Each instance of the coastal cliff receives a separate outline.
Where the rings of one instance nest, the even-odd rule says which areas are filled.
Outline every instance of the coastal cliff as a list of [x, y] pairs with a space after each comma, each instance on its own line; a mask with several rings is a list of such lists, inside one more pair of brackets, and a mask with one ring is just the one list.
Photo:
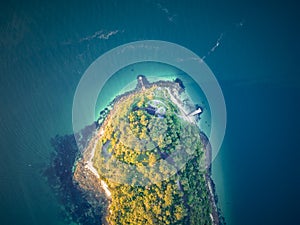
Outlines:
[[192, 114], [198, 109], [185, 93], [183, 83], [163, 80], [151, 83], [144, 76], [138, 75], [136, 88], [118, 96], [101, 112], [98, 120], [75, 135], [58, 136], [52, 139], [52, 145], [56, 151], [52, 158], [51, 163], [44, 174], [64, 206], [64, 214], [67, 221], [85, 225], [100, 224], [200, 224], [210, 224], [214, 225], [225, 224], [217, 204], [217, 198], [213, 181], [211, 177], [211, 148], [208, 138], [198, 125], [199, 115]]
[[[117, 96], [110, 105], [111, 110], [105, 112], [105, 117], [98, 121], [99, 125], [77, 164], [73, 178], [80, 188], [88, 193], [91, 204], [97, 205], [97, 196], [105, 195], [107, 200], [106, 216], [102, 223], [111, 224], [124, 224], [129, 223], [152, 224], [222, 224], [222, 219], [217, 205], [214, 184], [211, 178], [211, 148], [207, 137], [197, 126], [197, 117], [188, 115], [196, 109], [195, 105], [185, 96], [184, 102], [181, 95], [185, 92], [182, 82], [164, 81], [159, 81], [151, 83], [144, 76], [140, 75], [137, 78], [137, 85], [135, 89]], [[158, 138], [154, 136], [152, 120], [157, 124], [161, 121], [169, 121], [165, 125], [161, 125], [160, 130], [165, 128], [166, 134], [162, 139], [162, 133], [158, 134]], [[122, 130], [113, 130], [125, 125], [119, 122], [124, 118], [128, 118], [128, 124], [136, 133], [126, 130], [126, 142], [123, 138]], [[172, 167], [174, 174], [166, 168], [152, 166], [160, 160], [166, 160]], [[139, 179], [132, 178], [127, 165], [133, 165], [139, 168], [135, 171]], [[184, 160], [184, 156], [188, 157], [191, 151], [194, 155], [187, 161], [185, 166], [178, 167]], [[128, 146], [132, 138], [131, 134], [137, 136], [138, 140], [133, 147]], [[122, 162], [122, 168], [115, 168], [114, 156]], [[170, 131], [169, 126], [176, 131], [176, 126], [185, 126], [184, 130], [178, 130], [178, 133]], [[181, 145], [185, 150], [179, 150], [180, 154], [174, 153], [177, 145]], [[153, 129], [149, 133], [149, 127]]]

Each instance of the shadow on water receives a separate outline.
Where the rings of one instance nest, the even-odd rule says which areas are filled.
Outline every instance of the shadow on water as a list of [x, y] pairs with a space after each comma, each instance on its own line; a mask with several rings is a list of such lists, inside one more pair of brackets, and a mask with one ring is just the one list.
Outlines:
[[[97, 208], [89, 202], [86, 197], [87, 193], [80, 189], [78, 185], [73, 179], [73, 174], [74, 164], [77, 158], [80, 154], [74, 135], [61, 136], [57, 135], [51, 139], [51, 144], [54, 150], [50, 158], [50, 162], [43, 172], [43, 175], [54, 192], [63, 209], [62, 214], [63, 220], [67, 223], [75, 222], [79, 224], [94, 225], [101, 224], [104, 216], [105, 201], [104, 198], [102, 204], [97, 204]], [[94, 130], [94, 124], [83, 129], [79, 134], [74, 134], [81, 136], [80, 141], [82, 146], [86, 145]]]

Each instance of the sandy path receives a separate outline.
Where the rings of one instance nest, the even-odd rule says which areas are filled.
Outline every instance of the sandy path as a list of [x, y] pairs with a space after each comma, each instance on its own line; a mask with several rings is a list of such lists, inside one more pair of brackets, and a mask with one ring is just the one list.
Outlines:
[[181, 112], [181, 116], [184, 117], [182, 118], [191, 123], [197, 124], [196, 123], [196, 122], [194, 118], [193, 117], [189, 117], [188, 114], [185, 109], [182, 105], [182, 103], [177, 100], [171, 92], [169, 88], [166, 88], [166, 89], [168, 92], [170, 96], [171, 101], [176, 105], [177, 105]]
[[[87, 154], [89, 154], [89, 155], [85, 163], [85, 168], [90, 170], [99, 180], [100, 178], [100, 176], [97, 171], [93, 165], [93, 161], [92, 161], [94, 156], [97, 144], [97, 140], [99, 140], [103, 134], [104, 133], [103, 129], [100, 129], [99, 133], [94, 136], [91, 140], [87, 150], [88, 151]], [[108, 187], [108, 186], [105, 181], [101, 180], [101, 185], [105, 192], [107, 197], [111, 198], [111, 193]], [[90, 149], [90, 153], [89, 151]]]

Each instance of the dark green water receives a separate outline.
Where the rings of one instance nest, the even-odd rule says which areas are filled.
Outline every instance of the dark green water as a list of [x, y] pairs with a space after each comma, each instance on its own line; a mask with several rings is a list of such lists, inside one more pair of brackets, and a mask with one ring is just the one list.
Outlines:
[[[298, 59], [300, 47], [299, 42], [299, 21], [296, 3], [288, 2], [237, 1], [147, 1], [140, 1], [56, 1], [46, 2], [36, 1], [13, 1], [1, 3], [0, 12], [0, 200], [0, 224], [6, 225], [17, 224], [63, 224], [60, 214], [61, 209], [54, 195], [41, 175], [41, 171], [49, 161], [49, 155], [53, 150], [50, 145], [50, 138], [58, 134], [62, 135], [72, 133], [72, 103], [77, 84], [87, 67], [99, 56], [112, 48], [135, 40], [155, 39], [173, 42], [185, 46], [200, 56], [206, 56], [206, 62], [220, 82], [227, 106], [228, 120], [226, 135], [222, 148], [214, 162], [214, 175], [221, 206], [228, 224], [233, 225], [262, 224], [298, 224], [299, 180], [299, 150], [300, 124], [299, 117], [300, 87]], [[93, 34], [103, 29], [104, 36]], [[105, 39], [112, 30], [118, 32]], [[220, 36], [219, 46], [213, 50]]]

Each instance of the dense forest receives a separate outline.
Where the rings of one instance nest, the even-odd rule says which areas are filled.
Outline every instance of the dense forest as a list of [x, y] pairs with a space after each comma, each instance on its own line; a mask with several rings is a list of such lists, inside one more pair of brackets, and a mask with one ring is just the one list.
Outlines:
[[102, 132], [97, 143], [93, 163], [101, 178], [107, 183], [112, 194], [112, 199], [107, 217], [108, 224], [142, 224], [212, 224], [212, 204], [206, 179], [207, 174], [205, 149], [201, 141], [199, 128], [185, 119], [177, 105], [170, 100], [170, 94], [166, 89], [154, 85], [150, 88], [144, 89], [124, 97], [117, 102], [101, 126]]

